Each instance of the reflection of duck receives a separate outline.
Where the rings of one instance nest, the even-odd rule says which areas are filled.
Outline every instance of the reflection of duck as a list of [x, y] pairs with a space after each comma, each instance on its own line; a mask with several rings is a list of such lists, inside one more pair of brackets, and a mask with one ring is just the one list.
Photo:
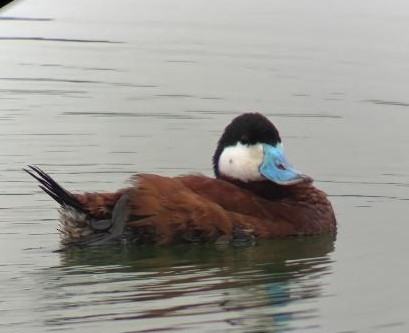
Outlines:
[[[67, 317], [73, 323], [91, 323], [103, 320], [121, 320], [137, 331], [181, 331], [185, 330], [198, 331], [278, 332], [288, 331], [295, 327], [302, 331], [303, 325], [311, 325], [320, 320], [318, 302], [325, 288], [326, 277], [332, 270], [330, 255], [334, 248], [334, 236], [320, 235], [309, 237], [278, 239], [273, 241], [259, 240], [255, 246], [217, 246], [210, 244], [191, 246], [183, 244], [170, 247], [126, 247], [106, 246], [83, 249], [73, 248], [60, 254], [61, 266], [46, 270], [43, 274], [51, 274], [52, 279], [47, 278], [47, 296], [51, 308], [59, 308], [64, 304], [76, 304], [62, 316], [58, 311], [52, 321], [56, 325], [67, 324]], [[105, 305], [113, 303], [121, 310], [115, 314], [107, 313]], [[61, 290], [66, 293], [61, 298]]]
[[150, 243], [161, 244], [176, 242], [214, 240], [222, 236], [231, 237], [252, 237], [267, 238], [298, 235], [308, 235], [335, 232], [335, 217], [330, 203], [324, 193], [313, 186], [311, 178], [298, 172], [290, 165], [285, 156], [278, 131], [267, 118], [257, 113], [247, 113], [237, 117], [228, 125], [219, 141], [213, 160], [216, 179], [200, 175], [191, 175], [175, 177], [167, 177], [150, 174], [138, 174], [132, 177], [133, 186], [111, 193], [96, 193], [72, 194], [61, 187], [49, 176], [37, 167], [25, 170], [41, 183], [40, 187], [61, 205], [60, 213], [61, 231], [63, 243], [84, 245], [126, 241], [142, 244]]
[[249, 261], [247, 269], [260, 271], [253, 276], [254, 284], [244, 288], [236, 288], [229, 293], [223, 306], [227, 310], [240, 311], [240, 315], [234, 322], [235, 326], [244, 327], [246, 332], [289, 332], [295, 327], [302, 330], [302, 319], [309, 318], [308, 325], [311, 325], [311, 319], [319, 315], [317, 307], [313, 300], [321, 297], [323, 285], [322, 277], [330, 272], [331, 262], [328, 254], [333, 251], [333, 237], [322, 236], [282, 240], [262, 244], [266, 251], [275, 251], [275, 255], [255, 257], [257, 263], [253, 266]]

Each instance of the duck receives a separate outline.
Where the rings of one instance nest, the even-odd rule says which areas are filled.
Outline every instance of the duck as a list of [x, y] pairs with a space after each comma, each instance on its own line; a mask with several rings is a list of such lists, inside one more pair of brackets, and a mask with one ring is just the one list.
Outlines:
[[326, 193], [314, 186], [312, 178], [294, 168], [286, 157], [278, 129], [266, 116], [257, 112], [239, 114], [226, 126], [217, 144], [212, 160], [214, 177], [198, 174], [189, 174], [172, 177], [146, 173], [135, 173], [129, 180], [129, 186], [110, 192], [96, 192], [72, 193], [56, 182], [52, 177], [37, 166], [31, 165], [23, 169], [38, 181], [41, 189], [59, 204], [59, 233], [63, 247], [76, 246], [80, 247], [107, 244], [165, 245], [177, 243], [214, 242], [246, 239], [251, 240], [329, 234], [336, 234], [336, 219], [334, 211]]

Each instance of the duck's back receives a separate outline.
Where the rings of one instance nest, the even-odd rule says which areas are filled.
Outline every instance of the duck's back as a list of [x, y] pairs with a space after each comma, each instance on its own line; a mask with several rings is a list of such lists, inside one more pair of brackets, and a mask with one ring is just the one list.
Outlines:
[[279, 237], [304, 234], [317, 234], [335, 231], [335, 220], [332, 208], [324, 193], [310, 184], [305, 184], [288, 188], [277, 187], [269, 182], [258, 182], [254, 184], [235, 184], [226, 180], [210, 178], [200, 175], [190, 175], [172, 178], [149, 174], [140, 174], [134, 177], [134, 186], [129, 193], [130, 216], [127, 224], [130, 238], [135, 242], [141, 243], [152, 242], [160, 244], [164, 244], [176, 241], [189, 241], [214, 240], [222, 236], [231, 236], [235, 237], [250, 236], [265, 238]]

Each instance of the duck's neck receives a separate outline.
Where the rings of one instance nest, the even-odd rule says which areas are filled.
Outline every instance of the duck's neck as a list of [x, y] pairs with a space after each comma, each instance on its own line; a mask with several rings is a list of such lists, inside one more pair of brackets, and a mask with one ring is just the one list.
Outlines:
[[295, 193], [299, 191], [299, 186], [304, 186], [302, 185], [284, 186], [276, 184], [268, 180], [261, 181], [245, 182], [227, 177], [223, 176], [218, 179], [222, 179], [254, 193], [259, 196], [268, 200], [277, 200], [292, 197]]

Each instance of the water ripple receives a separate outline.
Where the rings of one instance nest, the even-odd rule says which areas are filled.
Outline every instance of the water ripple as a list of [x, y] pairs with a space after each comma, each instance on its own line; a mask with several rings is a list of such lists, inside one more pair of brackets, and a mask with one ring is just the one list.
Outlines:
[[405, 102], [395, 101], [391, 101], [375, 99], [370, 99], [372, 100], [363, 100], [363, 102], [374, 103], [372, 104], [383, 105], [396, 106], [409, 107], [409, 103]]
[[46, 314], [43, 320], [46, 325], [55, 328], [75, 325], [79, 327], [101, 321], [109, 322], [122, 321], [121, 329], [128, 329], [133, 332], [192, 329], [199, 327], [210, 329], [213, 325], [243, 331], [269, 331], [273, 326], [284, 331], [291, 330], [293, 325], [308, 327], [319, 316], [311, 302], [321, 296], [323, 285], [322, 276], [331, 272], [331, 261], [328, 255], [333, 251], [333, 239], [326, 237], [313, 237], [305, 239], [279, 240], [260, 242], [255, 246], [230, 247], [210, 245], [169, 247], [165, 248], [131, 248], [105, 247], [83, 250], [75, 249], [61, 254], [61, 265], [36, 273], [34, 277], [41, 289], [41, 307], [38, 311]]
[[14, 36], [16, 37], [8, 36], [0, 36], [0, 42], [1, 40], [8, 41], [39, 41], [54, 42], [58, 42], [89, 43], [103, 43], [112, 44], [125, 43], [122, 41], [99, 40], [83, 39], [75, 39], [63, 38], [41, 37], [24, 37]]
[[53, 21], [53, 19], [51, 18], [41, 18], [27, 17], [23, 17], [5, 16], [0, 16], [0, 20], [5, 21], [42, 21]]
[[[140, 84], [120, 82], [112, 82], [92, 80], [67, 79], [53, 78], [40, 78], [18, 77], [0, 77], [0, 80], [9, 81], [35, 82], [49, 82], [53, 83], [58, 82], [58, 83], [91, 84], [101, 84], [106, 85], [121, 86], [141, 88], [156, 88], [156, 85], [146, 84]], [[11, 92], [16, 92], [12, 90]]]

